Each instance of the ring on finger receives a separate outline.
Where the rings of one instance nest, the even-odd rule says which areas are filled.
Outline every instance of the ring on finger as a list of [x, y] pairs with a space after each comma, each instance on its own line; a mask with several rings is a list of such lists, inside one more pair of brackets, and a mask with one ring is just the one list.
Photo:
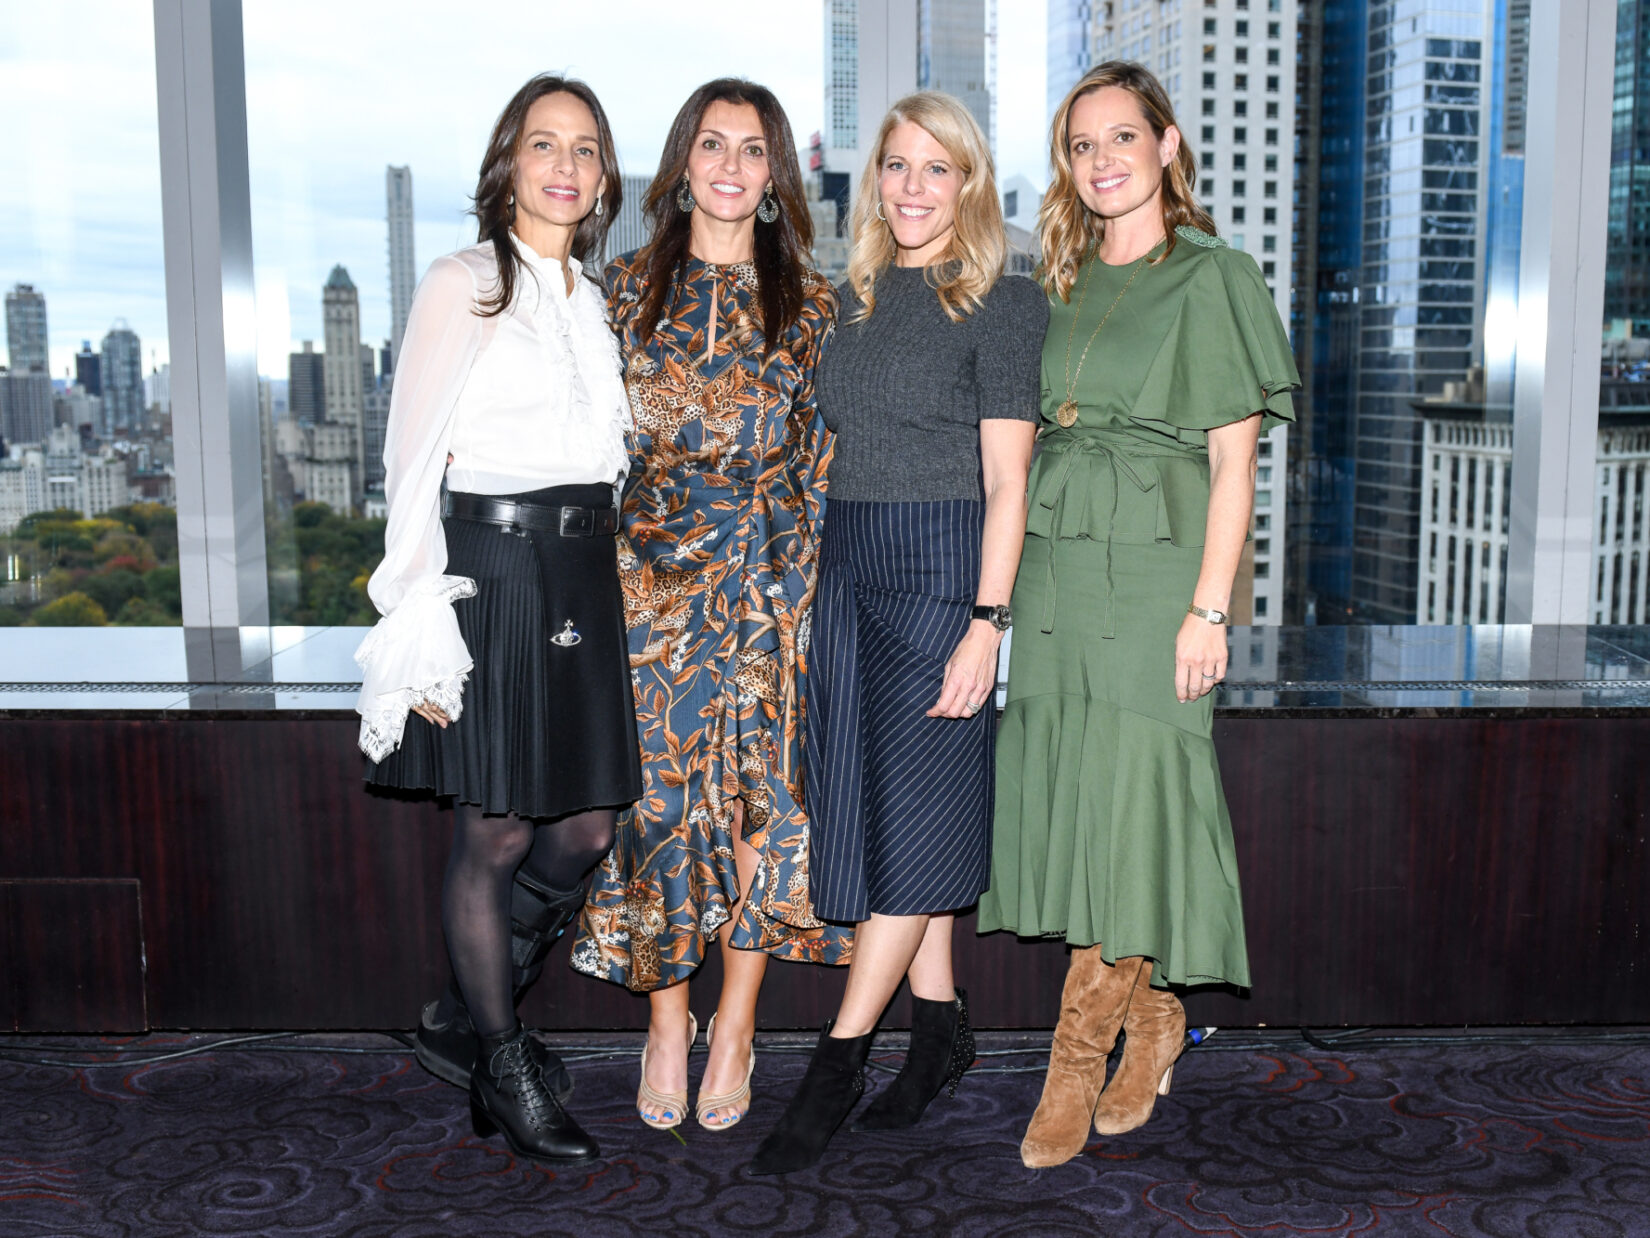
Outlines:
[[1202, 678], [1209, 679], [1213, 679], [1218, 678], [1218, 673], [1202, 673]]

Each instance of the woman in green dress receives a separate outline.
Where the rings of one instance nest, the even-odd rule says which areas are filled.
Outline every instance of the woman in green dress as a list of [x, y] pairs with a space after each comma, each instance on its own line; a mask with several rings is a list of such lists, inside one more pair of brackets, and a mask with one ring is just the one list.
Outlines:
[[[1196, 172], [1160, 83], [1137, 63], [1109, 62], [1087, 73], [1056, 111], [1051, 134], [1053, 181], [1040, 215], [1044, 278], [1052, 306], [1043, 359], [1043, 427], [1031, 479], [1027, 538], [1011, 609], [1017, 619], [1006, 706], [999, 733], [992, 885], [980, 902], [979, 930], [1066, 938], [1072, 953], [1042, 1098], [1021, 1146], [1028, 1167], [1060, 1164], [1083, 1149], [1091, 1122], [1104, 1135], [1144, 1124], [1182, 1046], [1185, 1015], [1169, 988], [1204, 983], [1249, 984], [1233, 838], [1212, 742], [1212, 690], [1227, 672], [1226, 615], [1252, 512], [1258, 435], [1293, 414], [1290, 394], [1300, 383], [1275, 306], [1252, 257], [1226, 246], [1191, 194]], [[1121, 1064], [1104, 1092], [1105, 1061], [1121, 1027], [1128, 1033]]]

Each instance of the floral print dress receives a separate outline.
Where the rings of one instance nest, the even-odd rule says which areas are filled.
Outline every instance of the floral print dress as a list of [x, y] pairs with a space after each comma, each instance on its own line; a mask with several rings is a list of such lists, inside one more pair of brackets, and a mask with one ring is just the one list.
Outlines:
[[[605, 280], [636, 423], [630, 474], [622, 509], [619, 552], [644, 775], [644, 795], [621, 819], [614, 849], [596, 871], [571, 960], [575, 969], [644, 992], [690, 978], [740, 895], [733, 850], [734, 799], [744, 801], [743, 834], [762, 860], [732, 937], [734, 947], [764, 950], [789, 960], [846, 964], [853, 932], [816, 919], [809, 898], [809, 824], [802, 805], [801, 733], [808, 634], [830, 441], [815, 405], [815, 371], [834, 318], [834, 293], [818, 280], [783, 344], [766, 356], [754, 264], [711, 265], [690, 258], [652, 338], [642, 346], [636, 320], [645, 289], [645, 267], [630, 254], [609, 265]], [[713, 303], [718, 321], [715, 344], [705, 356]]]

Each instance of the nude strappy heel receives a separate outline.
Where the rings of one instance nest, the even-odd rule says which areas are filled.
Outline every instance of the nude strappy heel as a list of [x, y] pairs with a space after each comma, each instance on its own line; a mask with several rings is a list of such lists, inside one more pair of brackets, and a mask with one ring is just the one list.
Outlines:
[[[748, 1111], [751, 1097], [751, 1081], [754, 1070], [755, 1049], [753, 1038], [744, 1083], [737, 1089], [729, 1093], [707, 1095], [703, 1093], [699, 1096], [696, 1107], [696, 1117], [700, 1125], [706, 1129], [715, 1131], [726, 1130], [739, 1123]], [[725, 1121], [713, 1119], [714, 1110], [741, 1105], [741, 1111], [735, 1116]], [[713, 1014], [707, 1029], [707, 1049], [711, 1044], [714, 1032], [715, 1018]]]
[[[668, 1130], [678, 1126], [685, 1116], [687, 1108], [687, 1093], [685, 1089], [679, 1092], [663, 1093], [648, 1085], [646, 1073], [647, 1051], [645, 1044], [641, 1056], [641, 1076], [637, 1097], [637, 1107], [638, 1115], [644, 1123], [655, 1129]], [[690, 1054], [697, 1037], [698, 1028], [695, 1016], [690, 1012], [689, 1021], [688, 1050]], [[643, 1107], [649, 1106], [673, 1116], [661, 1119], [652, 1118]]]

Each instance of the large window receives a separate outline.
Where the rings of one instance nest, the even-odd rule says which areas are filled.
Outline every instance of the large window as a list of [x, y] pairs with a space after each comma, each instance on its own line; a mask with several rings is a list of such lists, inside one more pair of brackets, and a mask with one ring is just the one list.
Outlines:
[[21, 6], [9, 11], [0, 31], [0, 113], [8, 118], [6, 140], [0, 143], [0, 286], [5, 302], [5, 363], [0, 382], [0, 626], [165, 625], [181, 622], [158, 149], [153, 20], [147, 5], [108, 0], [74, 4]]
[[[756, 3], [722, 5], [711, 21], [696, 7], [619, 2], [581, 12], [529, 3], [492, 5], [482, 14], [456, 3], [440, 23], [385, 21], [377, 10], [308, 0], [245, 7], [246, 80], [271, 617], [278, 624], [365, 624], [375, 619], [364, 585], [381, 552], [384, 508], [382, 454], [400, 330], [413, 285], [433, 258], [476, 241], [468, 201], [492, 124], [515, 87], [546, 68], [584, 78], [601, 97], [620, 147], [626, 203], [617, 220], [610, 249], [634, 248], [645, 238], [638, 209], [675, 110], [694, 88], [715, 75], [747, 76], [774, 89], [786, 109], [806, 167], [810, 136], [822, 128], [825, 96], [822, 21], [775, 22], [773, 7]], [[823, 205], [834, 233], [834, 204]]]

